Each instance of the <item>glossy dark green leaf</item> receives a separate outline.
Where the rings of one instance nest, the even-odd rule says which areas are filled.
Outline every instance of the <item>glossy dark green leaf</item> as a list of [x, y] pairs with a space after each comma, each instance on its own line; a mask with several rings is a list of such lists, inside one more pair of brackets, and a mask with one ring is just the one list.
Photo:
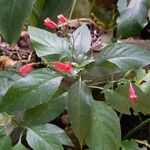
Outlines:
[[135, 36], [140, 35], [141, 32], [144, 27], [148, 22], [147, 18], [148, 12], [148, 0], [131, 0], [127, 6], [127, 2], [120, 0], [118, 2], [118, 8], [120, 15], [117, 19], [117, 24], [118, 22], [117, 28], [117, 32], [119, 37], [124, 37]]
[[102, 62], [98, 61], [101, 59], [99, 56], [95, 59], [97, 60], [93, 63], [92, 63], [88, 66], [86, 68], [87, 73], [93, 76], [97, 77], [106, 76], [104, 77], [109, 77], [108, 79], [110, 79], [110, 77], [109, 76], [113, 74], [121, 72], [121, 71], [118, 67], [118, 66], [106, 60], [107, 61]]
[[11, 150], [12, 145], [11, 147], [12, 143], [11, 142], [10, 136], [6, 135], [8, 136], [5, 136], [1, 138], [0, 139], [0, 149], [3, 150]]
[[43, 70], [40, 70], [40, 72], [36, 72], [32, 73], [25, 77], [19, 80], [14, 84], [9, 89], [3, 98], [2, 102], [0, 106], [0, 111], [3, 112], [10, 112], [22, 110], [35, 107], [36, 106], [48, 101], [51, 99], [57, 90], [59, 86], [62, 79], [62, 77], [60, 76], [58, 76], [54, 73], [48, 70], [47, 71]]
[[68, 49], [69, 49], [69, 45], [66, 39], [65, 38], [61, 38], [52, 33], [42, 29], [40, 29], [33, 27], [30, 26], [28, 31], [32, 42], [32, 45], [36, 52], [39, 57], [47, 56], [50, 55], [54, 54], [67, 53]]
[[53, 100], [46, 103], [40, 105], [34, 108], [30, 109], [26, 111], [24, 119], [25, 123], [25, 124], [30, 125], [34, 125], [46, 123], [54, 119], [59, 116], [61, 112], [66, 109], [66, 103], [67, 97], [67, 93], [66, 93], [62, 95]]
[[143, 49], [138, 47], [131, 44], [126, 44], [120, 43], [122, 44], [115, 43], [117, 44], [112, 44], [103, 49], [101, 53], [97, 56], [95, 64], [99, 66], [104, 63], [108, 61], [116, 65], [121, 69], [124, 71], [128, 71], [129, 69], [133, 70], [147, 65], [150, 64], [150, 51], [146, 50]]
[[51, 124], [47, 124], [43, 125], [35, 126], [31, 128], [27, 128], [27, 138], [26, 138], [28, 143], [33, 149], [40, 150], [63, 150], [62, 144], [65, 145], [72, 145], [71, 141], [70, 140], [65, 133], [64, 130], [63, 130], [56, 126]]
[[84, 54], [88, 52], [91, 46], [91, 35], [90, 31], [86, 25], [83, 25], [80, 27], [75, 31], [73, 33], [70, 38], [70, 40], [73, 46], [74, 50], [74, 51], [77, 55]]
[[121, 142], [121, 136], [120, 121], [117, 115], [113, 109], [111, 107], [104, 103], [99, 101], [94, 101], [92, 107], [91, 106], [92, 112], [92, 122], [90, 131], [86, 140], [87, 145], [88, 145], [90, 150], [110, 150], [108, 149], [115, 150], [119, 150], [119, 149]]
[[150, 100], [149, 102], [150, 96], [148, 96], [138, 87], [134, 85], [135, 92], [138, 97], [138, 100], [134, 101], [129, 100], [129, 91], [128, 93], [129, 84], [127, 83], [123, 85], [119, 85], [115, 90], [115, 91], [109, 89], [105, 91], [104, 90], [106, 101], [106, 102], [112, 106], [113, 108], [122, 113], [126, 114], [130, 114], [129, 108], [133, 108], [135, 114], [139, 113], [137, 112], [142, 112], [144, 114], [149, 114], [150, 112]]
[[90, 89], [80, 80], [79, 81], [72, 85], [68, 92], [68, 99], [67, 106], [69, 117], [71, 124], [72, 127], [75, 133], [75, 134], [79, 140], [81, 147], [87, 135], [90, 128], [91, 120], [91, 103], [93, 99], [91, 93]]
[[20, 1], [12, 0], [0, 0], [0, 32], [6, 41], [10, 43], [13, 43], [17, 41], [19, 37], [22, 30], [23, 25], [26, 18], [30, 15], [32, 8], [33, 4], [33, 0], [18, 0]]

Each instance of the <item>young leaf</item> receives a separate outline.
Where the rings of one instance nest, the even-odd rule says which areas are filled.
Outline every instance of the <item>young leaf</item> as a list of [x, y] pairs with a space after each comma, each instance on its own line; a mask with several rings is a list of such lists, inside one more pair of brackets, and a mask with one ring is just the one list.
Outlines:
[[50, 70], [44, 71], [46, 70], [39, 70], [42, 72], [35, 72], [19, 80], [14, 84], [9, 89], [3, 98], [2, 102], [0, 105], [0, 111], [3, 112], [10, 112], [32, 108], [45, 102], [49, 101], [53, 96], [57, 90], [59, 86], [62, 79], [62, 77], [61, 76], [57, 76], [56, 74], [49, 71]]
[[89, 50], [91, 46], [91, 35], [90, 31], [86, 25], [83, 25], [80, 27], [74, 32], [73, 33], [70, 38], [70, 40], [74, 48], [74, 52], [78, 55], [87, 53]]
[[61, 112], [66, 109], [67, 93], [64, 93], [64, 94], [51, 101], [48, 102], [40, 105], [34, 108], [30, 109], [26, 111], [24, 119], [25, 123], [25, 124], [30, 125], [34, 125], [46, 123], [54, 119], [58, 116], [59, 116]]
[[150, 112], [150, 108], [149, 110], [150, 105], [150, 101], [149, 100], [150, 96], [148, 96], [138, 87], [134, 85], [135, 92], [138, 97], [138, 100], [134, 101], [134, 102], [129, 100], [128, 98], [129, 96], [128, 90], [129, 86], [127, 83], [123, 85], [119, 85], [115, 90], [115, 91], [109, 89], [104, 91], [106, 102], [112, 106], [113, 108], [122, 113], [126, 114], [130, 114], [129, 108], [130, 109], [132, 107], [134, 111], [135, 114], [139, 113], [137, 112], [142, 112], [144, 114], [149, 114]]
[[86, 142], [89, 147], [89, 149], [94, 150], [119, 150], [119, 149], [121, 142], [121, 135], [120, 122], [118, 117], [114, 110], [109, 106], [102, 102], [98, 101], [93, 101], [93, 104], [91, 108], [92, 110], [92, 116], [91, 127], [90, 131], [86, 140]]
[[124, 1], [123, 2], [122, 7], [120, 6], [122, 2], [122, 0], [119, 0], [118, 3], [120, 16], [117, 19], [118, 26], [117, 27], [117, 33], [119, 37], [125, 37], [141, 35], [140, 34], [143, 28], [148, 22], [147, 18], [148, 12], [148, 0], [131, 0], [127, 6], [123, 9], [124, 6], [126, 5]]
[[72, 145], [71, 141], [70, 140], [65, 133], [64, 130], [63, 130], [56, 126], [51, 124], [47, 124], [43, 125], [35, 126], [31, 128], [27, 128], [27, 138], [26, 138], [28, 143], [33, 149], [40, 150], [63, 150], [62, 144], [65, 145]]
[[90, 110], [92, 100], [93, 100], [90, 90], [81, 80], [80, 80], [73, 85], [72, 85], [68, 92], [68, 97], [67, 106], [69, 117], [71, 124], [72, 127], [75, 133], [75, 134], [79, 140], [81, 147], [82, 147], [84, 141], [88, 133], [90, 127], [91, 119], [91, 108]]
[[18, 0], [20, 1], [12, 0], [0, 0], [0, 33], [4, 38], [7, 42], [11, 43], [15, 43], [18, 39], [22, 30], [23, 25], [26, 18], [30, 15], [32, 8], [33, 4], [33, 0]]
[[140, 150], [137, 143], [135, 141], [131, 140], [132, 141], [122, 141], [122, 145], [121, 150], [137, 150], [135, 149]]
[[40, 29], [33, 27], [30, 26], [28, 31], [32, 42], [33, 48], [35, 49], [36, 53], [39, 56], [37, 57], [42, 57], [54, 54], [67, 53], [67, 51], [69, 48], [69, 44], [68, 44], [66, 39], [62, 38], [59, 37], [54, 34], [42, 29]]
[[11, 147], [12, 143], [11, 142], [10, 136], [7, 135], [1, 138], [0, 139], [0, 149], [3, 150], [11, 150], [12, 145]]

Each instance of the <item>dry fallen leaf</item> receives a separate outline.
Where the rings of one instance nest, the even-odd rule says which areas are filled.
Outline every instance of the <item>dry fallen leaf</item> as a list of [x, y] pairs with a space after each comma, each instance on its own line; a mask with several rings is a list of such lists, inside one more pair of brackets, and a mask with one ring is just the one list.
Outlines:
[[6, 70], [7, 68], [16, 64], [16, 61], [13, 60], [7, 56], [0, 56], [0, 69], [2, 70]]

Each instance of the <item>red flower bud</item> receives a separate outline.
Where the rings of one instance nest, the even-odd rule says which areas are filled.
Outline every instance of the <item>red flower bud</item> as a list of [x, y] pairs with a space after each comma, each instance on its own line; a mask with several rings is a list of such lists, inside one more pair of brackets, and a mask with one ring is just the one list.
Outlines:
[[59, 70], [59, 71], [67, 73], [71, 72], [72, 70], [73, 69], [71, 64], [69, 63], [62, 63], [58, 61], [54, 62], [52, 62], [53, 66]]
[[61, 14], [57, 16], [58, 22], [63, 23], [67, 22], [67, 19]]
[[57, 28], [57, 24], [53, 22], [50, 18], [47, 17], [44, 21], [44, 25], [45, 25], [50, 28], [55, 29], [53, 28]]
[[131, 83], [129, 85], [129, 100], [134, 101], [136, 101], [138, 99], [137, 95], [136, 95], [133, 87]]
[[33, 69], [33, 64], [27, 64], [23, 66], [18, 69], [17, 72], [18, 73], [22, 75], [25, 75], [26, 74]]

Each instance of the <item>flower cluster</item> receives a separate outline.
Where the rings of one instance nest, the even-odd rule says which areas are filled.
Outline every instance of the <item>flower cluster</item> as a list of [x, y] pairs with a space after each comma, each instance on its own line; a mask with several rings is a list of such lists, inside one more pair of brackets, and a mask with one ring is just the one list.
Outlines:
[[[51, 62], [54, 67], [58, 70], [62, 72], [69, 73], [71, 72], [73, 68], [72, 69], [72, 64], [70, 63], [64, 63], [57, 61], [53, 62]], [[56, 28], [59, 26], [48, 17], [44, 20], [44, 25], [52, 29]], [[60, 13], [57, 17], [58, 22], [61, 23], [66, 23], [67, 21], [67, 19], [61, 14]]]
[[24, 75], [31, 71], [33, 68], [33, 64], [31, 63], [32, 64], [27, 64], [21, 67], [17, 70], [17, 73], [21, 75]]
[[72, 69], [72, 64], [68, 63], [64, 63], [57, 61], [53, 62], [52, 61], [52, 65], [60, 71], [62, 72], [69, 73], [71, 72], [73, 68]]
[[[52, 29], [58, 28], [56, 27], [59, 26], [48, 17], [45, 19], [44, 20], [44, 25]], [[63, 23], [67, 22], [67, 19], [61, 14], [57, 16], [57, 19], [59, 23]]]

